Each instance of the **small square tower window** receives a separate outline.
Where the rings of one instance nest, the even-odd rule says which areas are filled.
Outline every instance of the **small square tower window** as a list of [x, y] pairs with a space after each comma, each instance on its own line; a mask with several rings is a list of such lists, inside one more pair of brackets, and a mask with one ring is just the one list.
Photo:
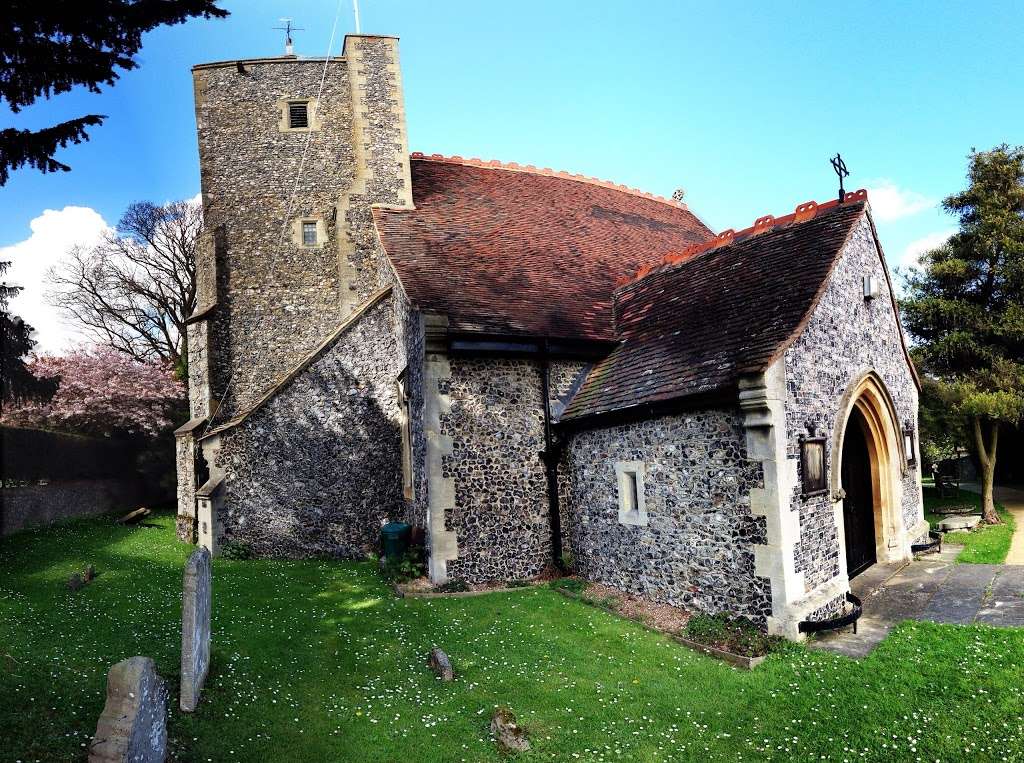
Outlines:
[[308, 102], [303, 101], [301, 102], [290, 102], [288, 105], [288, 123], [290, 128], [309, 128]]
[[302, 226], [302, 240], [303, 246], [317, 246], [317, 223], [314, 221], [303, 221]]
[[645, 470], [643, 462], [633, 461], [629, 462], [616, 462], [615, 467], [617, 482], [619, 505], [618, 519], [621, 524], [643, 526], [648, 524], [645, 496]]
[[285, 98], [277, 100], [278, 116], [278, 129], [282, 132], [306, 132], [320, 130], [320, 117], [317, 99], [293, 97], [295, 98]]

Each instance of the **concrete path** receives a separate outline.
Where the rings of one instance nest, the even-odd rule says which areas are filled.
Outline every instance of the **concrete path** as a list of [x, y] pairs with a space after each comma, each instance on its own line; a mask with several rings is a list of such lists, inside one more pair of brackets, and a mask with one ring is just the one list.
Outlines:
[[[1024, 565], [1024, 490], [1010, 487], [995, 486], [993, 492], [995, 500], [1003, 505], [1015, 517], [1016, 527], [1005, 563], [1009, 565]], [[974, 483], [963, 483], [961, 488], [978, 493], [982, 492], [980, 484]]]
[[824, 649], [856, 658], [864, 657], [901, 621], [910, 619], [959, 624], [982, 623], [995, 626], [1024, 626], [1024, 566], [954, 564], [961, 547], [945, 545], [942, 555], [934, 555], [906, 564], [874, 565], [851, 582], [853, 593], [861, 598], [864, 608], [856, 633], [850, 628], [823, 634], [808, 643], [809, 647]]

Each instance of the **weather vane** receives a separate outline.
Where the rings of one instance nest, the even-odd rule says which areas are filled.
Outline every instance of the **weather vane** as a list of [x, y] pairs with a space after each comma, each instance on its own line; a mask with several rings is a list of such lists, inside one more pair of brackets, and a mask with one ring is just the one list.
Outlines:
[[844, 161], [839, 153], [837, 152], [836, 156], [830, 160], [833, 168], [839, 178], [839, 200], [841, 203], [844, 199], [845, 193], [843, 185], [843, 179], [849, 176], [849, 172]]
[[281, 18], [280, 21], [285, 23], [285, 27], [276, 27], [273, 29], [284, 31], [285, 33], [285, 55], [294, 55], [293, 48], [292, 31], [304, 31], [304, 28], [296, 28], [292, 26], [292, 19], [288, 18]]

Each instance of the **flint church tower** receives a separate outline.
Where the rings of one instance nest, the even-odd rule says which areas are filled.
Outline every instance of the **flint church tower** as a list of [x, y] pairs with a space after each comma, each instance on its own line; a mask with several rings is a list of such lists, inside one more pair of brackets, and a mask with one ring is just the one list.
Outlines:
[[219, 425], [256, 402], [326, 338], [378, 286], [379, 255], [374, 245], [371, 206], [412, 207], [409, 158], [397, 38], [350, 34], [340, 57], [328, 59], [287, 56], [200, 64], [193, 71], [205, 231], [197, 256], [198, 306], [188, 326], [190, 421], [178, 430], [179, 537], [195, 540], [196, 442], [212, 421]]

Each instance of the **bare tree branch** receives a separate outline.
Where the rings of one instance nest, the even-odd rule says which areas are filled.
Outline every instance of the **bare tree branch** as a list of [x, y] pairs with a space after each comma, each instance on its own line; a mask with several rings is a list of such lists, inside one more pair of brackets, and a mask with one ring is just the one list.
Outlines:
[[202, 226], [202, 206], [192, 201], [179, 201], [160, 206], [148, 202], [132, 203], [120, 220], [116, 230], [107, 232], [98, 245], [89, 249], [73, 248], [60, 266], [49, 271], [50, 301], [81, 326], [87, 337], [141, 361], [158, 359], [178, 365], [184, 352], [185, 321], [196, 309], [196, 257]]

